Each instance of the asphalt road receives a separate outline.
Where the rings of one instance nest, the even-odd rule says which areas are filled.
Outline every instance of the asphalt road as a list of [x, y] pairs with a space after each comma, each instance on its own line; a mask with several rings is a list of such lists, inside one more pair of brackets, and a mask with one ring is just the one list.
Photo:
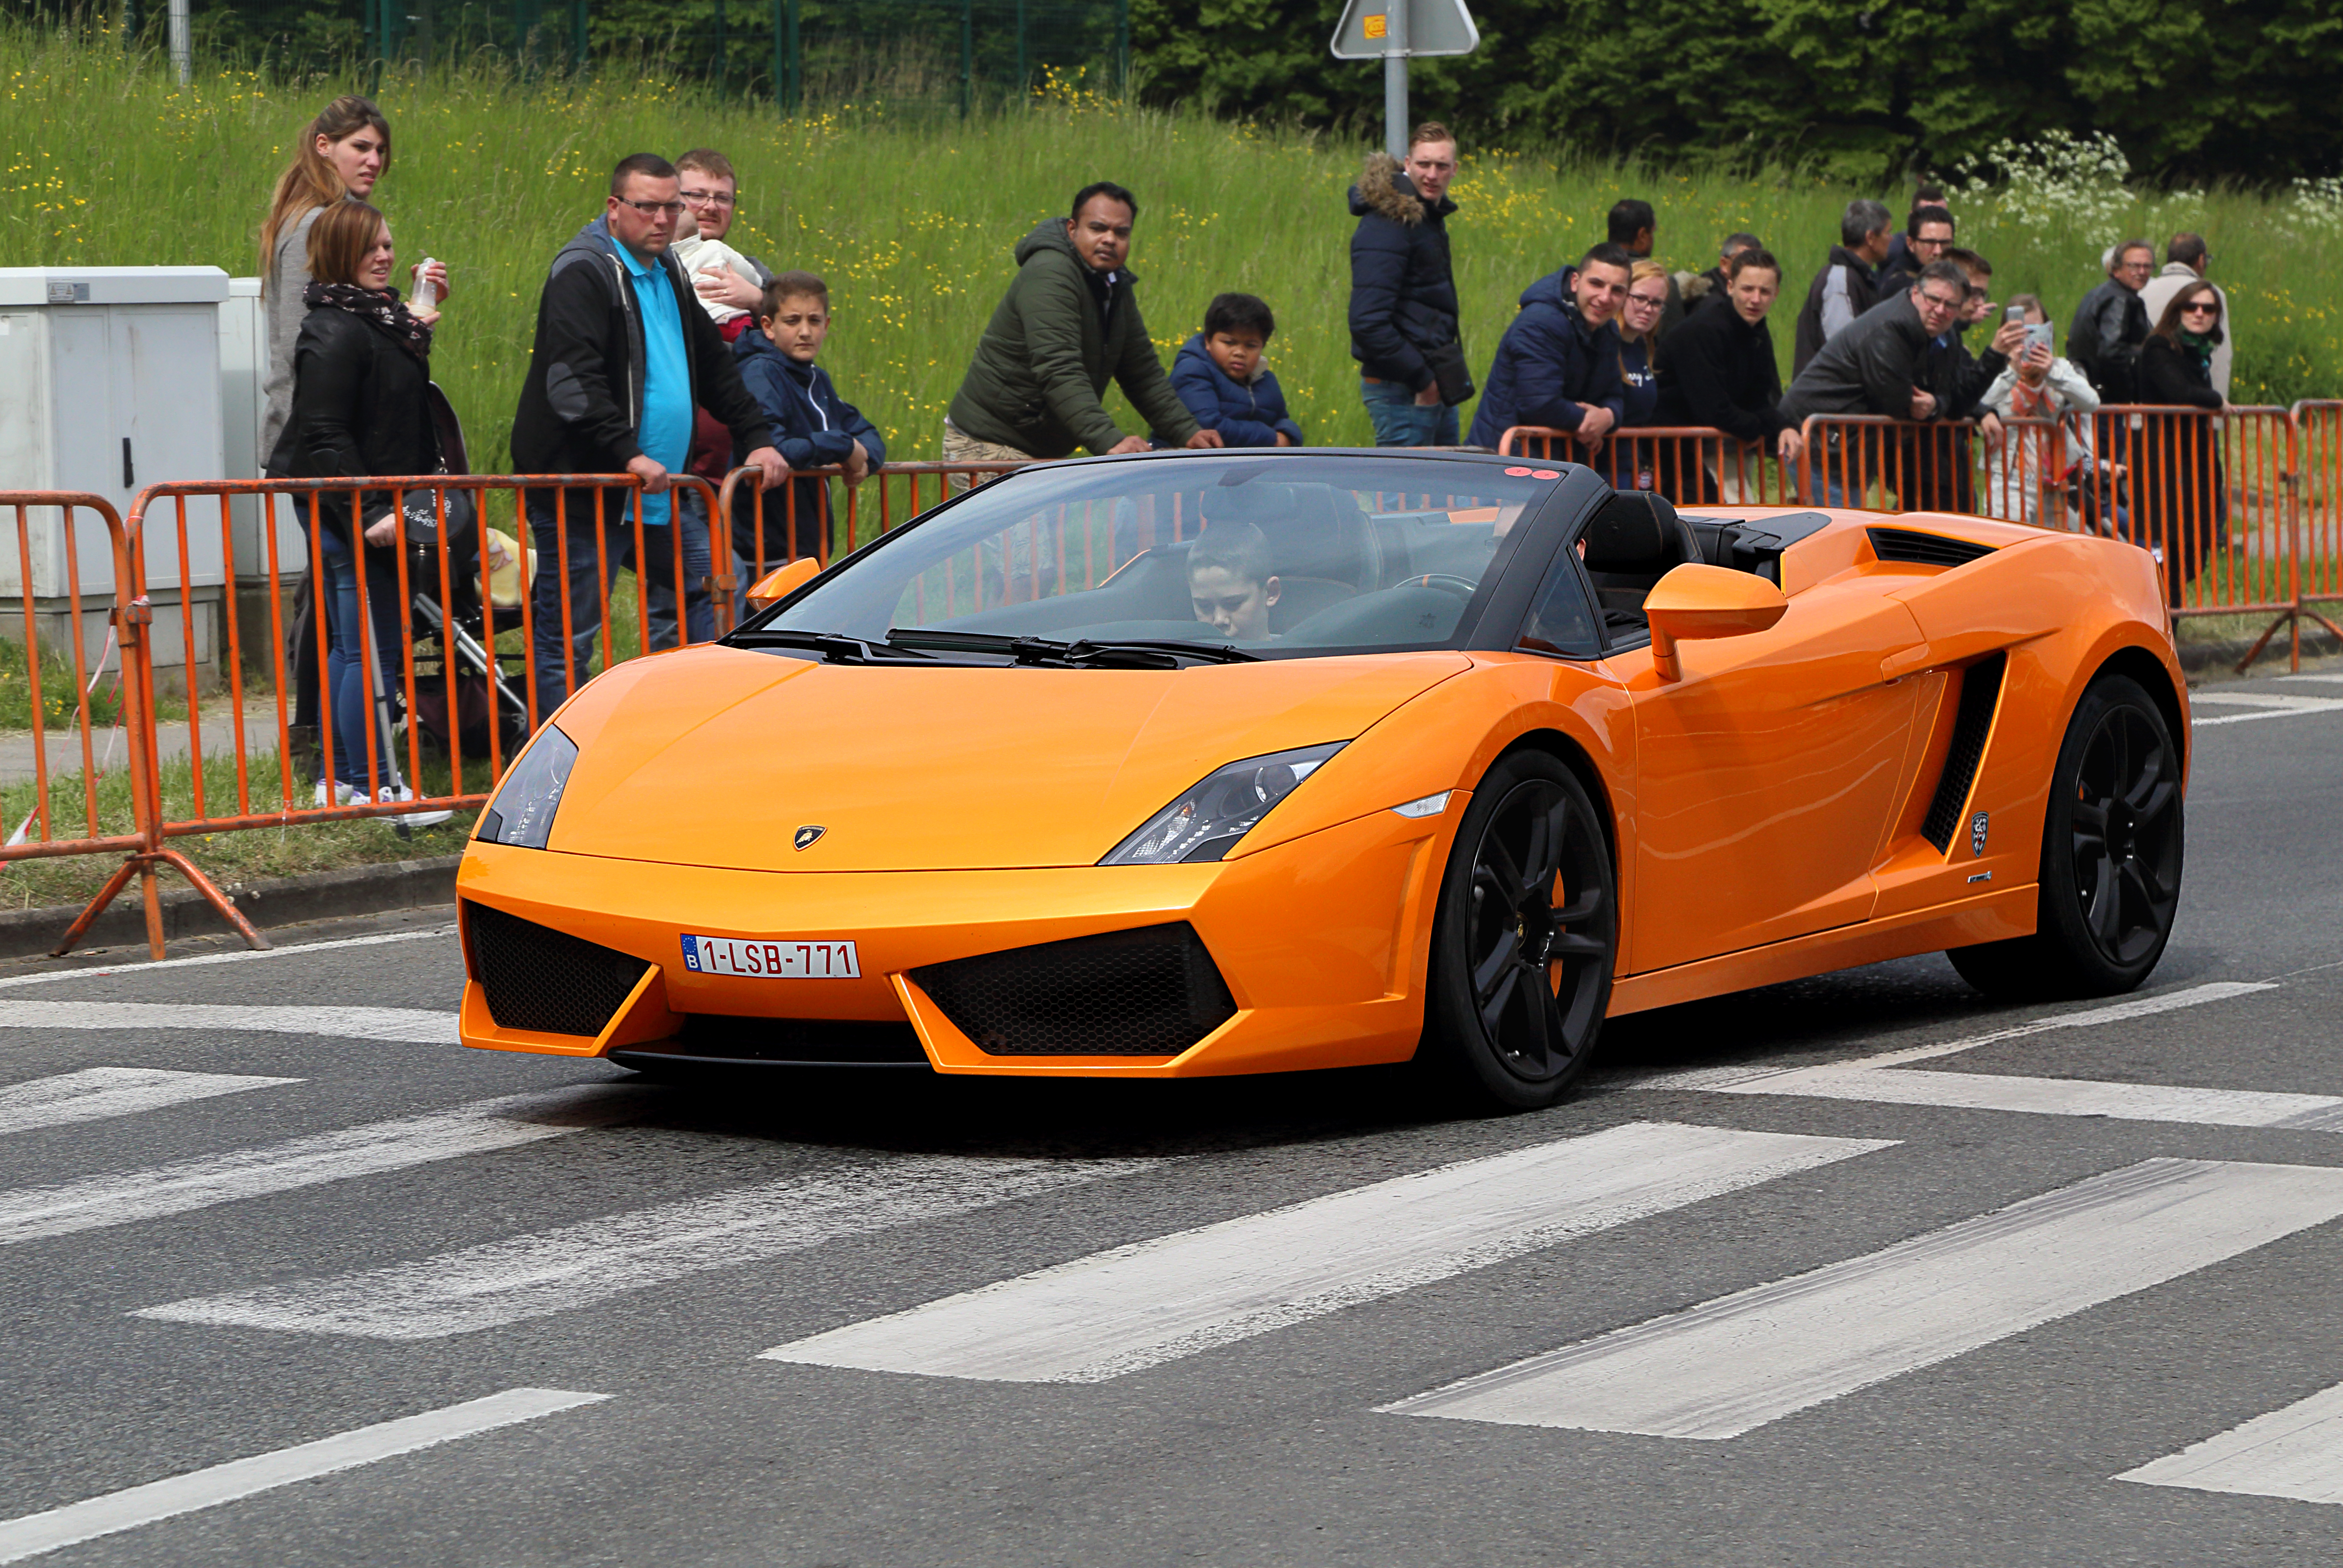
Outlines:
[[246, 960], [198, 943], [176, 965], [0, 970], [0, 1560], [96, 1563], [1283, 1564], [2288, 1564], [2342, 1562], [2343, 1161], [2343, 677], [2222, 685], [2201, 704], [2182, 925], [2137, 1008], [1994, 1008], [1938, 958], [1909, 960], [1620, 1021], [1598, 1081], [1551, 1113], [1476, 1121], [1431, 1118], [1397, 1074], [1102, 1087], [847, 1075], [719, 1094], [644, 1086], [596, 1063], [470, 1054], [449, 1043], [461, 962], [442, 915], [359, 922], [297, 939], [343, 943]]

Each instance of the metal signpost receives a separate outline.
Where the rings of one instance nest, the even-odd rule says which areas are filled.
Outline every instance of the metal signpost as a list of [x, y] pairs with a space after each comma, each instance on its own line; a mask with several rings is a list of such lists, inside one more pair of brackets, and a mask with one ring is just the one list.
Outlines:
[[1383, 59], [1387, 146], [1393, 156], [1405, 160], [1409, 133], [1407, 62], [1411, 55], [1463, 55], [1475, 51], [1481, 38], [1463, 0], [1349, 0], [1331, 46], [1334, 57], [1344, 59]]

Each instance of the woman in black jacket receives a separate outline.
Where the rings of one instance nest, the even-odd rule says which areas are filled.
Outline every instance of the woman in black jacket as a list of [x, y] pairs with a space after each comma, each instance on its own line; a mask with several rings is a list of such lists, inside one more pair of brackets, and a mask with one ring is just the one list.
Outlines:
[[[2144, 415], [2132, 467], [2135, 504], [2131, 513], [2135, 541], [2160, 555], [2171, 605], [2180, 606], [2183, 588], [2220, 545], [2226, 516], [2225, 487], [2217, 420], [2194, 412]], [[2210, 284], [2200, 284], [2174, 295], [2140, 351], [2137, 367], [2143, 403], [2221, 413], [2227, 406], [2210, 380], [2212, 351], [2223, 341], [2220, 296]]]
[[[1722, 307], [1692, 313], [1668, 336], [1667, 353], [1657, 367], [1659, 398], [1656, 420], [1661, 426], [1712, 427], [1744, 444], [1770, 443], [1785, 465], [1797, 462], [1804, 444], [1797, 425], [1779, 413], [1782, 386], [1766, 317], [1780, 291], [1782, 269], [1774, 255], [1760, 246], [1736, 252], [1727, 263]], [[1715, 498], [1713, 482], [1704, 467], [1687, 476], [1696, 493], [1670, 498], [1698, 504]]]
[[[371, 205], [345, 200], [324, 210], [310, 227], [306, 313], [294, 349], [294, 386], [290, 413], [268, 467], [273, 474], [303, 478], [427, 476], [438, 468], [440, 456], [429, 397], [428, 356], [436, 311], [411, 312], [389, 283], [395, 254], [387, 223]], [[387, 732], [376, 732], [374, 767], [386, 780], [369, 797], [367, 731], [375, 709], [362, 651], [367, 618], [360, 611], [352, 501], [364, 525], [367, 588], [379, 648], [377, 672], [386, 685], [399, 684], [397, 628], [405, 620], [396, 587], [401, 521], [390, 490], [320, 495], [315, 514], [324, 579], [318, 588], [328, 629], [327, 692], [334, 755], [334, 803], [413, 799], [397, 775]], [[449, 811], [408, 813], [393, 819], [411, 829], [445, 821]]]

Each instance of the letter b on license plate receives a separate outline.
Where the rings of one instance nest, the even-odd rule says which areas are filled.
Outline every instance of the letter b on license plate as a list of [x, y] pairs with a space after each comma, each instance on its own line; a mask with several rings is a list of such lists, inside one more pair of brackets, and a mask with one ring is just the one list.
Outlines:
[[728, 939], [684, 933], [680, 940], [685, 968], [692, 972], [762, 979], [804, 979], [860, 978], [857, 945], [851, 940], [768, 940]]

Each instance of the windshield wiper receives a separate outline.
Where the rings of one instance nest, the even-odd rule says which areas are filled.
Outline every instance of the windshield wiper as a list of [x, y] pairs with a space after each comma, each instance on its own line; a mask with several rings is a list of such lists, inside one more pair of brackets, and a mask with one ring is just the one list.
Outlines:
[[1093, 668], [1180, 668], [1187, 659], [1222, 662], [1254, 661], [1258, 656], [1230, 645], [1172, 639], [1078, 639], [1071, 641], [988, 633], [916, 629], [890, 629], [887, 646], [1005, 654], [1012, 663], [1040, 667]]
[[763, 628], [733, 633], [730, 640], [738, 646], [774, 645], [818, 652], [826, 663], [854, 664], [905, 662], [909, 659], [930, 660], [931, 656], [907, 647], [890, 654], [888, 647], [841, 634], [812, 632], [783, 628]]

